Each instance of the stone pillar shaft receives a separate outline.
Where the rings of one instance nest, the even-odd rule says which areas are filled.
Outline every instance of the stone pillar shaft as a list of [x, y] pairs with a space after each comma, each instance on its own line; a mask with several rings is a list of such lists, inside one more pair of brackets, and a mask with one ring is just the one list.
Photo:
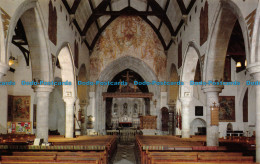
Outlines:
[[203, 89], [207, 96], [207, 102], [206, 113], [207, 131], [206, 142], [207, 140], [207, 146], [219, 146], [219, 127], [215, 125], [213, 126], [211, 126], [211, 111], [210, 106], [213, 106], [215, 102], [218, 107], [219, 103], [219, 94], [223, 88], [223, 86], [207, 86], [203, 88]]
[[182, 112], [181, 110], [182, 118], [182, 138], [190, 138], [190, 123], [189, 116], [190, 108], [189, 110], [191, 100], [193, 100], [189, 97], [185, 97], [180, 99], [181, 100]]
[[65, 104], [66, 104], [65, 119], [66, 123], [65, 124], [65, 138], [73, 138], [74, 136], [74, 108], [75, 98], [64, 98]]
[[34, 89], [36, 93], [37, 105], [37, 113], [36, 118], [37, 122], [36, 131], [36, 138], [43, 138], [44, 142], [47, 143], [48, 141], [48, 129], [49, 129], [48, 125], [49, 119], [48, 121], [49, 115], [49, 95], [53, 88], [53, 86], [36, 86]]
[[[255, 135], [256, 141], [256, 162], [259, 163], [260, 163], [260, 87], [259, 85], [255, 85], [256, 95], [256, 126], [255, 130], [256, 137]], [[247, 68], [250, 73], [254, 78], [255, 79], [251, 81], [260, 81], [260, 63], [252, 63], [254, 64], [249, 64]]]
[[256, 92], [256, 137], [255, 135], [256, 141], [256, 162], [260, 162], [260, 86], [258, 85], [255, 86]]

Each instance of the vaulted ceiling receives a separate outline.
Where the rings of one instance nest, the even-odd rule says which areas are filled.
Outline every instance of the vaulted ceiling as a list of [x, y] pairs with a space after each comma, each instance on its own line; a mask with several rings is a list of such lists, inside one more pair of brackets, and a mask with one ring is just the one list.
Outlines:
[[165, 50], [168, 50], [172, 43], [173, 42], [172, 37], [176, 36], [184, 22], [184, 15], [188, 15], [190, 11], [196, 0], [62, 0], [66, 8], [70, 15], [70, 17], [83, 39], [89, 50], [93, 49], [99, 37], [107, 26], [114, 20], [118, 17], [122, 15], [131, 15], [140, 17], [149, 24], [157, 35], [161, 42]]

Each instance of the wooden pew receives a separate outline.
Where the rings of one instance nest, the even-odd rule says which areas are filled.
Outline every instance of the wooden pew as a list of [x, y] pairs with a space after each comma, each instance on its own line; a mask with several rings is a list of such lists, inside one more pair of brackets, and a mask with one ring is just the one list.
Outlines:
[[254, 161], [253, 156], [233, 156], [235, 155], [223, 156], [224, 155], [218, 156], [205, 155], [201, 155], [198, 157], [198, 161], [203, 162], [208, 162], [212, 161], [217, 162], [221, 161], [230, 162], [240, 162], [238, 163], [242, 162], [243, 163], [252, 162]]
[[[17, 161], [4, 161], [0, 164], [53, 164], [53, 162], [36, 162], [38, 161], [31, 162]], [[93, 164], [93, 162], [89, 161], [91, 162], [85, 161], [83, 162], [73, 161], [73, 163], [80, 164]], [[72, 164], [71, 160], [70, 162], [56, 162], [54, 163], [61, 164]], [[97, 164], [98, 164], [98, 162], [94, 163]]]
[[95, 151], [87, 152], [64, 152], [48, 151], [50, 152], [45, 151], [41, 151], [39, 152], [13, 152], [12, 155], [16, 156], [20, 155], [21, 156], [48, 156], [52, 155], [53, 156], [57, 156], [56, 158], [57, 162], [59, 160], [63, 161], [66, 158], [63, 156], [67, 156], [71, 157], [72, 160], [75, 160], [75, 158], [81, 159], [81, 157], [90, 158], [98, 158], [101, 164], [106, 164], [108, 163], [106, 153], [104, 152], [93, 152]]
[[253, 163], [253, 156], [242, 156], [242, 153], [236, 152], [148, 152], [148, 160], [145, 162], [148, 164], [163, 163], [167, 162], [165, 163], [186, 162], [218, 162], [222, 163], [224, 162], [243, 163]]
[[57, 156], [57, 157], [56, 161], [59, 162], [73, 162], [71, 163], [78, 162], [83, 162], [92, 163], [101, 164], [102, 162], [101, 163], [101, 158], [98, 156], [94, 157], [94, 156], [89, 157], [85, 156]]
[[36, 161], [55, 162], [55, 160], [56, 156], [54, 155], [50, 155], [48, 156], [1, 156], [1, 160], [4, 161]]

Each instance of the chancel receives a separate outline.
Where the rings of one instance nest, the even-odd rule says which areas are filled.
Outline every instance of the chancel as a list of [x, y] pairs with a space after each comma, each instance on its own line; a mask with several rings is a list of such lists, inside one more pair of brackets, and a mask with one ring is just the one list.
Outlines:
[[260, 61], [260, 5], [259, 0], [60, 0], [0, 0], [0, 163], [95, 163], [102, 164], [113, 163], [117, 164], [196, 163], [260, 163]]

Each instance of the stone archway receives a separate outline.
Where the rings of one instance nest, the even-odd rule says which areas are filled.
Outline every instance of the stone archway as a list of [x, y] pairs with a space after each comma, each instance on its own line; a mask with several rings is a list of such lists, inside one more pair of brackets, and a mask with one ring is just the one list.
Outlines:
[[197, 62], [201, 63], [200, 58], [200, 53], [198, 48], [194, 42], [189, 42], [188, 46], [186, 50], [183, 67], [181, 75], [181, 81], [185, 83], [184, 84], [181, 88], [180, 97], [187, 97], [187, 95], [188, 93], [190, 98], [191, 97], [193, 96], [193, 86], [190, 85], [190, 81], [194, 81], [196, 71], [197, 63]]
[[[203, 81], [214, 81], [214, 82], [223, 80], [225, 62], [226, 54], [228, 49], [229, 41], [235, 24], [237, 20], [242, 30], [245, 46], [245, 50], [247, 61], [250, 63], [249, 57], [250, 51], [248, 32], [246, 23], [244, 18], [239, 8], [234, 2], [230, 1], [220, 1], [220, 3], [213, 18], [213, 24], [212, 24], [208, 38], [208, 44], [207, 48], [206, 53], [205, 63], [203, 71]], [[222, 90], [224, 86], [216, 85], [208, 85], [203, 87], [203, 89], [207, 96], [207, 107], [206, 111], [207, 129], [207, 146], [218, 146], [219, 144], [218, 140], [219, 136], [219, 126], [210, 126], [211, 119], [210, 112], [210, 107], [214, 104], [218, 105], [219, 101], [219, 94]]]
[[[168, 87], [168, 105], [171, 106], [175, 106], [178, 98], [179, 90], [179, 86], [177, 85], [172, 85]], [[170, 70], [169, 80], [173, 82], [175, 82], [179, 81], [179, 79], [176, 67], [174, 64], [172, 64]]]
[[5, 62], [7, 65], [10, 54], [10, 47], [12, 43], [12, 39], [16, 25], [19, 19], [22, 21], [26, 35], [27, 40], [30, 51], [30, 57], [32, 65], [31, 67], [32, 69], [33, 79], [38, 80], [50, 81], [53, 80], [52, 62], [51, 61], [48, 37], [46, 33], [46, 28], [43, 19], [42, 13], [40, 11], [38, 2], [34, 0], [29, 0], [24, 2], [19, 6], [14, 15], [11, 19], [7, 35], [6, 46]]
[[[81, 134], [86, 134], [87, 130], [86, 131], [87, 115], [87, 111], [86, 107], [88, 104], [88, 86], [84, 85], [78, 85], [77, 88], [77, 93], [79, 101], [80, 110], [79, 110], [81, 118], [77, 118], [81, 121]], [[87, 72], [85, 64], [82, 64], [79, 70], [78, 77], [78, 81], [81, 81], [86, 82], [87, 80]]]
[[[101, 73], [98, 79], [98, 81], [111, 81], [113, 77], [114, 77], [120, 72], [121, 72], [126, 69], [130, 69], [136, 72], [146, 81], [152, 82], [153, 80], [158, 81], [158, 79], [154, 72], [153, 72], [149, 66], [141, 60], [134, 57], [129, 56], [125, 56], [118, 59], [109, 64]], [[96, 89], [95, 102], [95, 121], [94, 128], [99, 132], [104, 133], [105, 131], [105, 101], [103, 101], [102, 93], [107, 91], [108, 86], [105, 86], [97, 85]], [[160, 87], [153, 85], [149, 85], [148, 90], [154, 94], [153, 99], [157, 101], [156, 107], [151, 100], [151, 115], [157, 115], [157, 129], [161, 130], [161, 122], [160, 101], [159, 101], [161, 96], [160, 89]]]
[[189, 118], [190, 108], [190, 102], [192, 101], [193, 97], [193, 87], [194, 86], [190, 85], [190, 81], [194, 81], [195, 77], [196, 68], [197, 66], [197, 62], [201, 63], [200, 62], [200, 55], [199, 50], [195, 44], [194, 42], [190, 42], [187, 48], [183, 66], [181, 77], [181, 81], [185, 84], [181, 86], [180, 97], [182, 108], [181, 115], [182, 113], [182, 137], [185, 138], [189, 138], [190, 136], [190, 122]]
[[[22, 23], [23, 23], [26, 36], [28, 42], [28, 46], [30, 51], [30, 55], [32, 72], [32, 79], [37, 82], [42, 81], [48, 82], [53, 80], [52, 64], [50, 55], [51, 55], [48, 43], [48, 37], [46, 34], [46, 29], [40, 9], [38, 2], [34, 0], [28, 0], [23, 2], [22, 2], [16, 10], [10, 21], [6, 41], [5, 53], [3, 57], [1, 55], [1, 60], [3, 59], [5, 64], [8, 64], [8, 60], [10, 55], [10, 51], [15, 28], [19, 19], [21, 19]], [[49, 99], [49, 95], [53, 88], [53, 86], [49, 85], [38, 85], [32, 87], [36, 93], [37, 114], [36, 118], [37, 122], [37, 129], [36, 138], [43, 138], [44, 142], [48, 142], [48, 119]]]
[[73, 58], [72, 53], [70, 47], [68, 43], [64, 43], [60, 50], [58, 52], [57, 58], [58, 58], [61, 68], [61, 72], [62, 82], [69, 82], [72, 84], [70, 85], [62, 84], [63, 92], [63, 99], [66, 104], [65, 110], [65, 137], [68, 138], [72, 138], [74, 135], [74, 104], [76, 100], [77, 91], [76, 90], [76, 85], [75, 70]]
[[191, 135], [202, 135], [202, 132], [204, 136], [205, 134], [203, 133], [206, 133], [206, 121], [200, 118], [198, 118], [194, 119], [191, 123]]
[[[221, 1], [220, 5], [218, 6], [217, 11], [213, 19], [213, 23], [210, 30], [207, 49], [206, 54], [205, 64], [203, 72], [203, 80], [206, 81], [210, 80], [219, 81], [223, 80], [224, 67], [226, 54], [231, 34], [234, 26], [237, 20], [238, 20], [240, 26], [242, 30], [245, 46], [246, 58], [249, 59], [250, 49], [248, 31], [246, 23], [244, 18], [239, 8], [234, 2], [230, 1]], [[249, 64], [251, 60], [247, 60]]]
[[[250, 73], [254, 78], [254, 80], [256, 80], [260, 81], [260, 48], [259, 50], [260, 44], [260, 3], [258, 3], [257, 11], [256, 14], [255, 19], [253, 32], [252, 37], [252, 42], [251, 49], [250, 60], [249, 64], [247, 68]], [[260, 107], [260, 86], [258, 85], [254, 86], [254, 88], [256, 94], [255, 98], [256, 100], [256, 131], [255, 135], [256, 133], [255, 139], [256, 137], [256, 162], [260, 162], [260, 128], [259, 130], [260, 124], [260, 110], [258, 110]]]

